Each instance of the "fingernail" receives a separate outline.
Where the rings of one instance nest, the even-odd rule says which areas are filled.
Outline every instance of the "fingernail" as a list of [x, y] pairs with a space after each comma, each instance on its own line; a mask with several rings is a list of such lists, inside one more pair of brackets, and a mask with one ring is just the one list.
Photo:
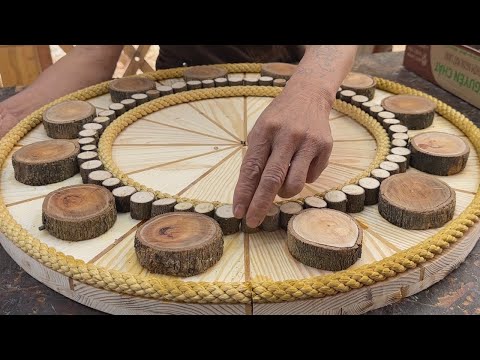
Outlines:
[[243, 205], [239, 204], [235, 206], [234, 210], [234, 214], [235, 218], [240, 219], [244, 217], [245, 213], [245, 207]]
[[252, 218], [254, 219], [248, 219], [247, 217], [246, 223], [248, 227], [254, 229], [252, 228], [256, 228], [260, 225], [260, 221], [258, 219]]

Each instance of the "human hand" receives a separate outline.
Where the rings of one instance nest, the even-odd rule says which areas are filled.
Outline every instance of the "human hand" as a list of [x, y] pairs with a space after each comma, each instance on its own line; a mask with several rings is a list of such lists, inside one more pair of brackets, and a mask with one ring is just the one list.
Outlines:
[[0, 138], [1, 138], [12, 128], [20, 121], [14, 115], [0, 104]]
[[303, 189], [305, 182], [310, 183], [315, 181], [328, 164], [333, 144], [329, 122], [329, 115], [335, 95], [324, 93], [315, 94], [302, 87], [301, 83], [290, 84], [279, 94], [261, 115], [250, 133], [247, 142], [248, 148], [241, 167], [239, 179], [235, 189], [233, 202], [234, 214], [236, 218], [246, 217], [247, 226], [254, 228], [261, 224], [276, 195], [286, 198], [296, 195]]

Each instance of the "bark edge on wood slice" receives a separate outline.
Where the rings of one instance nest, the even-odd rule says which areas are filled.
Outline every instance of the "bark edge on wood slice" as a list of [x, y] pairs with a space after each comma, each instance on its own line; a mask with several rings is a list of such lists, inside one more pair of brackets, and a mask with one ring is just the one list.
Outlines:
[[347, 197], [345, 193], [339, 190], [331, 190], [333, 191], [328, 191], [324, 196], [324, 200], [326, 201], [327, 205], [327, 207], [336, 210], [343, 212], [346, 212], [347, 202]]
[[291, 218], [299, 213], [303, 210], [304, 210], [302, 205], [294, 201], [290, 201], [283, 203], [280, 207], [280, 227], [285, 230], [287, 230], [288, 224]]
[[140, 191], [131, 195], [130, 200], [130, 214], [132, 219], [141, 220], [145, 220], [150, 218], [151, 214], [152, 204], [155, 199], [155, 195], [153, 193], [144, 191]]
[[376, 82], [375, 82], [374, 78], [368, 75], [361, 73], [354, 72], [350, 72], [345, 78], [341, 85], [343, 90], [350, 90], [354, 91], [357, 95], [361, 95], [366, 96], [370, 101], [374, 98]]
[[96, 115], [96, 108], [91, 104], [85, 101], [75, 100], [68, 100], [55, 105], [46, 110], [43, 115], [43, 123], [47, 136], [56, 139], [75, 139], [80, 131], [81, 131], [84, 124], [91, 122]]
[[456, 174], [462, 171], [465, 167], [467, 163], [470, 151], [470, 146], [465, 140], [455, 135], [438, 132], [429, 132], [415, 135], [410, 141], [410, 151], [411, 149], [410, 163], [414, 168], [427, 173], [442, 176], [447, 176]]
[[109, 230], [115, 223], [117, 216], [114, 199], [111, 193], [106, 189], [97, 185], [87, 184], [64, 187], [56, 190], [47, 195], [42, 206], [42, 221], [45, 228], [51, 235], [63, 240], [74, 241], [78, 241], [90, 239], [100, 236]]
[[316, 196], [309, 196], [304, 199], [304, 207], [305, 209], [312, 208], [325, 208], [328, 206], [327, 205], [326, 201]]
[[394, 113], [396, 118], [402, 122], [402, 124], [413, 130], [424, 129], [432, 125], [434, 117], [436, 105], [434, 102], [424, 97], [413, 95], [393, 95], [383, 99], [381, 103], [383, 108], [388, 111]]
[[287, 235], [287, 247], [291, 255], [296, 259], [306, 265], [319, 269], [331, 271], [338, 271], [346, 269], [355, 263], [361, 256], [362, 247], [363, 231], [352, 217], [342, 212], [331, 209], [307, 209], [294, 217], [289, 221]]
[[126, 213], [130, 211], [130, 197], [137, 191], [134, 187], [130, 186], [121, 186], [112, 190], [112, 195], [114, 196], [116, 208], [118, 212], [121, 212]]
[[241, 220], [234, 217], [233, 213], [233, 209], [231, 204], [227, 204], [221, 206], [216, 209], [214, 214], [214, 218], [219, 224], [224, 235], [230, 235], [238, 232]]
[[173, 212], [174, 210], [175, 205], [177, 204], [177, 200], [174, 198], [164, 198], [156, 200], [152, 204], [152, 210], [151, 217], [153, 217], [166, 213]]
[[184, 80], [186, 81], [197, 80], [201, 81], [206, 80], [213, 80], [217, 78], [226, 78], [228, 72], [223, 68], [219, 66], [208, 65], [206, 66], [195, 66], [185, 70], [184, 73]]
[[456, 199], [455, 191], [449, 187], [446, 183], [433, 176], [420, 173], [406, 173], [394, 175], [383, 181], [380, 187], [378, 209], [381, 216], [394, 225], [410, 230], [422, 230], [441, 227], [453, 218], [455, 209]]
[[205, 271], [218, 262], [223, 254], [223, 247], [224, 243], [220, 227], [216, 221], [207, 216], [191, 212], [178, 212], [159, 215], [148, 221], [137, 230], [134, 242], [135, 251], [141, 265], [153, 273], [184, 277], [196, 275]]
[[290, 78], [297, 69], [297, 65], [292, 64], [288, 63], [276, 62], [271, 63], [266, 63], [262, 65], [261, 70], [261, 76], [269, 76], [275, 79], [278, 78], [282, 79], [289, 80]]
[[144, 93], [149, 90], [156, 89], [156, 83], [152, 80], [146, 78], [140, 77], [127, 77], [113, 80], [109, 85], [109, 89], [111, 97], [112, 103], [120, 103], [122, 100], [130, 98], [133, 94], [140, 93]]
[[35, 186], [44, 185], [55, 183], [65, 180], [73, 176], [79, 172], [79, 166], [77, 161], [77, 157], [80, 151], [80, 146], [77, 141], [60, 139], [58, 140], [49, 140], [38, 142], [23, 146], [12, 155], [12, 163], [15, 179], [23, 184]]
[[280, 210], [277, 204], [272, 204], [267, 212], [266, 216], [261, 225], [261, 228], [265, 231], [270, 232], [278, 230], [280, 227]]

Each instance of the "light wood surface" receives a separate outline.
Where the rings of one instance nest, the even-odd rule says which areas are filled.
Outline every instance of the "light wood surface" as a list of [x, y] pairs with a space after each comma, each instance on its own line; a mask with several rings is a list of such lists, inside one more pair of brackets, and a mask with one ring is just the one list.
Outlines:
[[[113, 147], [114, 159], [120, 168], [136, 181], [162, 192], [196, 198], [202, 201], [218, 200], [230, 203], [244, 151], [242, 143], [262, 112], [271, 102], [271, 98], [256, 97], [205, 100], [179, 105], [151, 114], [125, 129], [116, 140]], [[290, 303], [246, 305], [242, 304], [222, 305], [180, 304], [126, 296], [94, 288], [68, 278], [44, 267], [13, 246], [4, 238], [0, 239], [7, 251], [29, 272], [54, 289], [87, 305], [112, 313], [252, 313], [360, 313], [379, 307], [415, 293], [444, 277], [446, 273], [463, 260], [477, 240], [480, 230], [477, 225], [464, 238], [433, 261], [376, 285], [321, 299], [315, 299]], [[61, 187], [82, 183], [80, 176], [76, 175], [59, 183], [32, 187], [15, 181], [11, 161], [12, 153], [1, 171], [0, 193], [13, 217], [30, 233], [48, 245], [66, 254], [110, 269], [159, 278], [166, 275], [152, 274], [139, 264], [133, 247], [135, 234], [140, 221], [132, 219], [129, 213], [119, 213], [113, 227], [104, 234], [94, 239], [77, 242], [66, 242], [37, 229], [41, 224], [41, 207], [44, 197], [50, 192]], [[221, 281], [232, 282], [301, 279], [330, 273], [303, 264], [292, 257], [287, 248], [285, 230], [246, 234], [238, 232], [224, 237], [224, 252], [219, 261], [203, 273], [185, 278], [189, 281]], [[369, 132], [353, 120], [333, 110], [330, 117], [334, 145], [329, 165], [317, 180], [303, 189], [300, 196], [308, 196], [337, 187], [357, 175], [370, 164], [375, 155], [376, 144]], [[380, 216], [376, 204], [352, 215], [363, 230], [362, 256], [351, 268], [377, 261], [415, 245], [436, 233], [440, 229], [418, 230], [407, 230], [394, 226]], [[452, 176], [438, 177], [452, 187], [456, 194], [455, 217], [472, 201], [480, 183], [480, 170], [477, 153], [471, 151], [464, 170]], [[428, 131], [439, 131], [464, 137], [460, 131], [439, 115], [435, 115], [432, 126], [426, 129], [408, 131], [411, 136]], [[20, 141], [14, 151], [27, 144], [48, 139], [42, 124]], [[109, 94], [88, 101], [100, 111], [108, 109], [112, 102]], [[390, 94], [376, 89], [374, 102], [379, 103]], [[160, 85], [170, 85], [180, 79], [162, 81]], [[417, 169], [409, 168], [406, 173], [421, 174]]]

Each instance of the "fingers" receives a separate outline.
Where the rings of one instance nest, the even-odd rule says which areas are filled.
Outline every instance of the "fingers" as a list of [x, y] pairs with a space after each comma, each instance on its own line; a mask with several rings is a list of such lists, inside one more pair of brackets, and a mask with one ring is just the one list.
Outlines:
[[298, 151], [294, 156], [291, 162], [289, 170], [286, 178], [283, 184], [278, 193], [278, 195], [284, 198], [288, 198], [292, 197], [301, 192], [305, 184], [310, 165], [314, 156], [315, 155], [308, 151]]
[[290, 147], [283, 147], [281, 148], [274, 148], [262, 174], [261, 178], [247, 212], [246, 219], [247, 226], [254, 228], [260, 225], [283, 183], [287, 175], [290, 161], [294, 153], [294, 149]]
[[333, 147], [333, 143], [327, 141], [321, 148], [318, 155], [313, 159], [308, 170], [306, 181], [306, 183], [310, 183], [315, 182], [320, 175], [325, 169], [328, 165], [328, 161]]

